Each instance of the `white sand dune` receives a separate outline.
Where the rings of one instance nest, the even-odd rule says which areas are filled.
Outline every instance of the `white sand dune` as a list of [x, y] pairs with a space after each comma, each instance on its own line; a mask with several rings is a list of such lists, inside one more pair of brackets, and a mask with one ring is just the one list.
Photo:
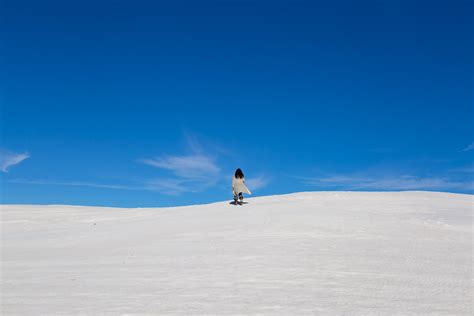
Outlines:
[[473, 315], [473, 195], [420, 192], [366, 193], [358, 192], [312, 192], [249, 199], [245, 206], [233, 206], [226, 202], [187, 207], [134, 209], [64, 206], [1, 205], [1, 315], [134, 314], [278, 314], [291, 315], [314, 314], [424, 314]]

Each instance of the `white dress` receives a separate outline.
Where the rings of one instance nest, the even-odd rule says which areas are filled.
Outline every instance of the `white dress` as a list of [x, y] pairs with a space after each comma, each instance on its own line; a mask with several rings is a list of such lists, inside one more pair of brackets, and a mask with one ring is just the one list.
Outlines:
[[249, 190], [245, 184], [245, 179], [243, 178], [237, 178], [233, 177], [232, 184], [233, 190], [233, 194], [236, 195], [237, 195], [242, 192], [242, 193], [251, 194], [250, 190]]

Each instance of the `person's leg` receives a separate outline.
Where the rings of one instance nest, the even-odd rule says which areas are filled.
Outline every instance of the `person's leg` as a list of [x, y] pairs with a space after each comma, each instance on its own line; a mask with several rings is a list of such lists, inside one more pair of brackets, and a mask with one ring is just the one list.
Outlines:
[[237, 203], [238, 199], [238, 196], [234, 194], [233, 198], [235, 203]]
[[240, 201], [243, 201], [243, 195], [241, 191], [239, 194], [239, 197]]

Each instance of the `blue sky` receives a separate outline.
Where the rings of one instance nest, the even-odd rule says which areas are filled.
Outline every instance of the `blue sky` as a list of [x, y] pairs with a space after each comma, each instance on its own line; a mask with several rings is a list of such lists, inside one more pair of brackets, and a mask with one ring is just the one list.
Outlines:
[[118, 206], [160, 206], [202, 203], [231, 199], [231, 176], [236, 167], [242, 167], [255, 196], [314, 190], [425, 190], [473, 193], [474, 151], [473, 114], [473, 1], [399, 1], [381, 0], [374, 1], [2, 1], [2, 67], [0, 173], [2, 203], [69, 204]]

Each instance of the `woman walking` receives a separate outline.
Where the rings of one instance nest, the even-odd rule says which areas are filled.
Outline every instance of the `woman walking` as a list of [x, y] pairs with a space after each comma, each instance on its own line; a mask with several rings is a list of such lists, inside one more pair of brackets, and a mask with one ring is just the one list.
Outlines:
[[238, 200], [241, 205], [243, 202], [243, 193], [250, 194], [252, 193], [250, 191], [245, 184], [245, 180], [244, 175], [241, 169], [239, 168], [235, 170], [235, 174], [232, 181], [232, 185], [234, 198], [234, 203], [237, 204]]

